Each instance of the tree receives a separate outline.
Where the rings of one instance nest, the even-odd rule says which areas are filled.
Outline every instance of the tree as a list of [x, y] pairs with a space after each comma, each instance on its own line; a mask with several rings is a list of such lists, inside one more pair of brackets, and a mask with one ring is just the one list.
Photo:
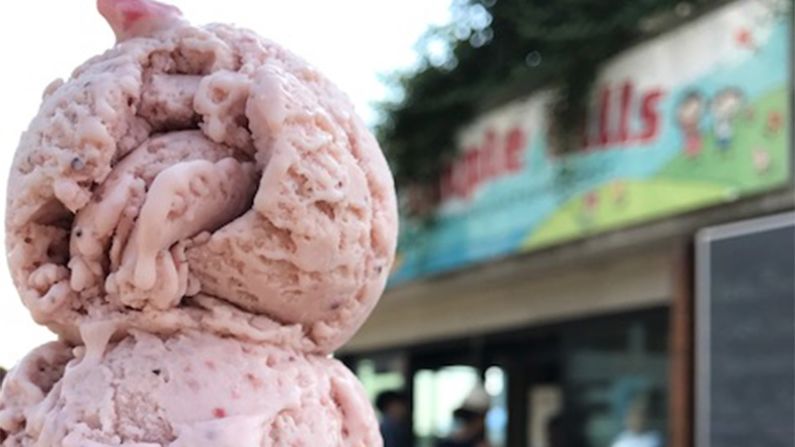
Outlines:
[[378, 126], [377, 133], [393, 169], [399, 189], [411, 185], [431, 185], [445, 163], [455, 155], [455, 136], [458, 129], [473, 119], [479, 112], [542, 87], [553, 87], [557, 93], [551, 109], [553, 127], [550, 131], [562, 150], [576, 150], [577, 134], [583, 123], [592, 85], [601, 64], [646, 35], [656, 32], [692, 13], [696, 9], [722, 2], [715, 0], [453, 0], [453, 22], [446, 26], [429, 30], [421, 42], [424, 48], [423, 61], [415, 70], [397, 75], [391, 80], [401, 94], [400, 99], [382, 104], [383, 122]]

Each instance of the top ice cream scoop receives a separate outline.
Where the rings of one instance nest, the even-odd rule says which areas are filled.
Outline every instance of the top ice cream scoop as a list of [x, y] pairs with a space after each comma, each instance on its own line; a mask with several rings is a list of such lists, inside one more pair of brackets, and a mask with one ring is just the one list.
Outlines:
[[346, 341], [367, 317], [382, 292], [393, 258], [397, 232], [396, 202], [391, 176], [378, 144], [356, 114], [349, 100], [320, 73], [285, 49], [246, 30], [224, 25], [194, 27], [184, 20], [177, 8], [148, 0], [98, 0], [98, 8], [119, 39], [113, 48], [78, 67], [67, 81], [56, 81], [46, 89], [40, 111], [22, 137], [11, 170], [6, 222], [9, 263], [14, 280], [34, 318], [69, 340], [78, 340], [80, 324], [102, 320], [115, 321], [121, 331], [135, 328], [166, 335], [186, 327], [289, 345], [307, 352], [329, 353]]

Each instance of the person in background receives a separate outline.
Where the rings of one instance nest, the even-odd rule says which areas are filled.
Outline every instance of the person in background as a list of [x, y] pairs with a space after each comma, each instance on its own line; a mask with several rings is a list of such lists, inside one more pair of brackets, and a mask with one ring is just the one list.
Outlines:
[[652, 430], [647, 426], [649, 405], [647, 396], [643, 395], [639, 395], [633, 400], [628, 409], [625, 418], [625, 429], [613, 442], [612, 447], [662, 447], [662, 440], [658, 433]]
[[409, 404], [405, 394], [399, 391], [392, 390], [382, 392], [377, 396], [375, 404], [381, 415], [380, 429], [384, 442], [383, 447], [411, 447], [413, 443], [408, 417], [409, 417]]
[[490, 398], [482, 386], [476, 386], [470, 393], [459, 408], [453, 412], [454, 428], [449, 437], [441, 440], [437, 443], [437, 447], [488, 447], [491, 445], [487, 442], [485, 419], [490, 406]]
[[552, 417], [548, 420], [546, 428], [546, 447], [586, 447], [587, 445], [583, 431], [582, 420], [575, 413], [564, 411]]
[[485, 427], [485, 412], [464, 408], [463, 407], [455, 410], [453, 414], [454, 423], [455, 427], [450, 436], [438, 442], [436, 447], [488, 447], [489, 445], [486, 440]]

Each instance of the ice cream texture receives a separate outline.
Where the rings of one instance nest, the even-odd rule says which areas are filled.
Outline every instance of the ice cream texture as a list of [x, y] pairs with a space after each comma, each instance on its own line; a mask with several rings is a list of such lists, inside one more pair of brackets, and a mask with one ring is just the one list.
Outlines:
[[[30, 353], [9, 377], [0, 394], [0, 440], [3, 446], [271, 446], [380, 446], [372, 410], [352, 375], [328, 355], [348, 340], [368, 316], [383, 291], [393, 259], [397, 235], [396, 201], [391, 175], [380, 148], [343, 93], [314, 68], [285, 49], [247, 30], [225, 25], [192, 26], [175, 7], [148, 0], [98, 0], [98, 8], [116, 33], [116, 46], [78, 67], [67, 81], [57, 80], [45, 89], [40, 110], [22, 137], [11, 168], [6, 218], [8, 259], [14, 282], [34, 319], [57, 333], [61, 340]], [[245, 390], [251, 374], [261, 386]]]
[[8, 433], [4, 446], [88, 446], [183, 447], [324, 446], [328, 445], [369, 446], [380, 445], [378, 426], [360, 384], [340, 362], [320, 356], [312, 356], [268, 345], [257, 345], [208, 334], [188, 333], [162, 339], [154, 335], [134, 332], [103, 350], [101, 345], [89, 345], [73, 348], [59, 342], [44, 345], [30, 354], [6, 379], [0, 411], [0, 427]]

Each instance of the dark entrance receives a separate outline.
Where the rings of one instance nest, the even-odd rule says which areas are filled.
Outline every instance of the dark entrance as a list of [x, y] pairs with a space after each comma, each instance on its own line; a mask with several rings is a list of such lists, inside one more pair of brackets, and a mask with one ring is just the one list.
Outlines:
[[[354, 367], [381, 365], [380, 375], [408, 390], [413, 400], [413, 423], [418, 447], [432, 447], [436, 439], [452, 429], [452, 411], [465, 400], [477, 384], [490, 395], [491, 408], [487, 417], [488, 433], [494, 447], [555, 447], [563, 442], [568, 446], [609, 447], [615, 445], [627, 431], [627, 422], [640, 421], [647, 439], [664, 446], [667, 423], [669, 309], [665, 307], [595, 317], [539, 327], [507, 331], [410, 347], [388, 353], [381, 353], [349, 359]], [[388, 368], [390, 357], [395, 368]]]

